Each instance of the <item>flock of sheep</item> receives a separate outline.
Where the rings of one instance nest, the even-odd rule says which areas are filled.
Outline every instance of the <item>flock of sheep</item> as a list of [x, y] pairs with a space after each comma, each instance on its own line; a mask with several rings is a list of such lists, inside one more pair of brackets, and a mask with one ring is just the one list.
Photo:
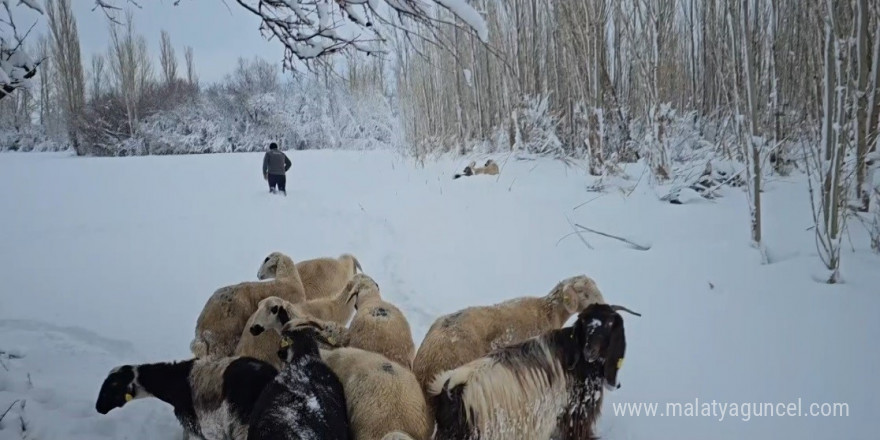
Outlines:
[[[196, 322], [195, 337], [190, 345], [192, 360], [119, 366], [111, 370], [101, 387], [95, 408], [102, 415], [135, 399], [155, 398], [170, 404], [188, 439], [219, 440], [472, 440], [564, 440], [593, 439], [605, 389], [616, 389], [626, 346], [621, 310], [638, 315], [622, 306], [607, 305], [594, 280], [581, 274], [558, 282], [547, 295], [520, 297], [493, 305], [471, 307], [437, 318], [417, 349], [407, 319], [398, 307], [383, 298], [378, 283], [366, 273], [352, 254], [295, 262], [286, 255], [276, 251], [265, 257], [255, 280], [218, 288], [208, 300]], [[578, 318], [571, 327], [562, 327], [575, 314]]]

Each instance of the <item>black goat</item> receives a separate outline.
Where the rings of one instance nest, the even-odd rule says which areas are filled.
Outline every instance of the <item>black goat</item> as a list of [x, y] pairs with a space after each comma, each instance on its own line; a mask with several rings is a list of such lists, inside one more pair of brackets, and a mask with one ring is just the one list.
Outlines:
[[314, 329], [299, 327], [292, 330], [285, 328], [282, 332], [281, 347], [277, 355], [285, 362], [279, 374], [265, 389], [256, 404], [250, 422], [248, 440], [348, 440], [352, 437], [343, 387], [337, 376], [321, 359]]

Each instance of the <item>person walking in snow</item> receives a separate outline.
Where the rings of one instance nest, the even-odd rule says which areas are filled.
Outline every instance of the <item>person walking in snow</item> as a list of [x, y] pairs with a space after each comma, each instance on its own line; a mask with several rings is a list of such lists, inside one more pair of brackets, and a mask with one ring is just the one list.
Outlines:
[[272, 142], [269, 147], [269, 151], [265, 153], [262, 166], [264, 178], [268, 182], [271, 193], [276, 193], [276, 186], [286, 197], [286, 173], [292, 165], [286, 154], [280, 151], [276, 143]]

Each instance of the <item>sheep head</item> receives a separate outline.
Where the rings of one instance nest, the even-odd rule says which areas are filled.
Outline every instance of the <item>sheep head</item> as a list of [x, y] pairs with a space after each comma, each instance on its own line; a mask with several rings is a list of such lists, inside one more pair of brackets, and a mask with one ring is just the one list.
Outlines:
[[585, 275], [578, 275], [566, 279], [559, 282], [551, 292], [549, 296], [556, 301], [561, 301], [564, 308], [570, 314], [578, 313], [582, 311], [592, 304], [606, 304], [604, 297], [593, 279]]
[[344, 289], [347, 294], [347, 303], [354, 301], [355, 311], [361, 306], [368, 301], [381, 299], [381, 297], [378, 283], [374, 279], [364, 273], [359, 273], [352, 276]]
[[249, 328], [250, 333], [255, 336], [259, 335], [268, 329], [273, 329], [278, 330], [292, 318], [284, 306], [285, 301], [279, 297], [271, 296], [260, 301], [257, 309], [252, 316], [251, 325]]
[[282, 276], [293, 276], [288, 272], [296, 270], [295, 262], [286, 254], [277, 251], [271, 253], [266, 257], [258, 270], [257, 276], [258, 280], [265, 280]]
[[277, 251], [269, 254], [264, 260], [258, 270], [257, 276], [258, 280], [264, 280], [276, 277], [277, 270], [279, 262], [283, 254]]
[[137, 382], [136, 367], [131, 365], [124, 365], [112, 369], [101, 386], [96, 404], [96, 409], [99, 414], [106, 414], [112, 410], [123, 406], [130, 401], [136, 398], [148, 397], [149, 396]]
[[642, 316], [621, 306], [602, 304], [592, 304], [580, 312], [572, 330], [577, 345], [571, 353], [570, 368], [582, 361], [581, 366], [600, 361], [603, 365], [604, 386], [611, 391], [620, 387], [617, 377], [619, 371], [622, 367], [626, 346], [624, 325], [622, 317], [617, 310], [623, 310], [638, 316]]

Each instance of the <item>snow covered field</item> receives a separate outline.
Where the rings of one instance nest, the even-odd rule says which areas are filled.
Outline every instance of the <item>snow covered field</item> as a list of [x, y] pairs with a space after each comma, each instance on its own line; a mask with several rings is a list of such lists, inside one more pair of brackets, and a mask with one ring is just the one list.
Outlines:
[[[762, 267], [757, 251], [749, 247], [746, 199], [740, 190], [726, 189], [721, 199], [677, 206], [660, 202], [644, 177], [629, 197], [614, 187], [603, 194], [586, 191], [593, 178], [556, 160], [516, 161], [500, 156], [501, 176], [451, 179], [469, 160], [439, 160], [421, 168], [389, 152], [288, 152], [294, 164], [288, 179], [288, 198], [270, 195], [260, 174], [261, 154], [81, 159], [64, 154], [0, 154], [0, 440], [179, 439], [181, 431], [168, 404], [143, 399], [102, 417], [93, 408], [101, 382], [114, 365], [187, 359], [196, 318], [209, 295], [218, 287], [256, 278], [257, 266], [270, 251], [280, 250], [298, 260], [353, 252], [389, 298], [408, 314], [418, 344], [435, 317], [471, 305], [492, 303], [516, 296], [546, 294], [560, 279], [582, 273], [596, 279], [607, 300], [643, 313], [641, 318], [625, 314], [628, 347], [619, 390], [607, 396], [599, 434], [608, 439], [876, 439], [880, 361], [877, 341], [880, 336], [880, 259], [870, 253], [860, 225], [851, 226], [854, 251], [845, 239], [842, 286], [821, 285], [811, 278], [818, 265], [804, 180], [799, 176], [768, 183], [765, 194], [765, 237], [773, 263]], [[788, 403], [801, 401], [802, 416], [722, 414], [720, 405], [690, 417], [665, 414], [666, 403], [692, 404]], [[568, 221], [650, 243], [651, 250], [640, 251], [614, 240], [586, 233], [588, 247], [572, 231]], [[810, 403], [847, 403], [848, 417], [809, 417]], [[660, 403], [656, 416], [615, 413], [613, 404]], [[642, 168], [632, 165], [626, 192], [637, 182]]]

